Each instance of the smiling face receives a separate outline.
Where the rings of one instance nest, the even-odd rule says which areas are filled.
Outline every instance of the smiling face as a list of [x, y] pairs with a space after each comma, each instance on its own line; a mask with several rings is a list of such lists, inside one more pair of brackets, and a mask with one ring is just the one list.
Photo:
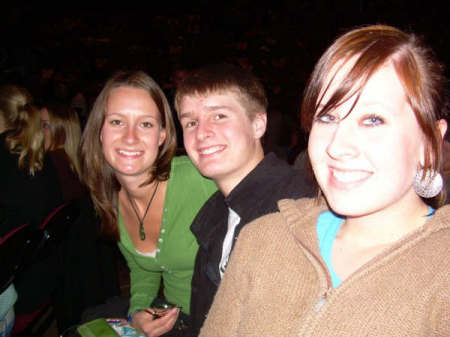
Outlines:
[[[406, 100], [404, 90], [392, 64], [390, 62], [378, 70], [368, 81], [353, 111], [348, 114], [356, 98], [355, 95], [332, 111], [319, 117], [315, 117], [310, 135], [308, 149], [311, 162], [316, 178], [330, 206], [336, 213], [346, 216], [363, 216], [394, 207], [422, 202], [411, 186], [418, 167], [423, 162], [425, 143], [423, 134], [412, 110]], [[324, 97], [323, 102], [327, 101], [352, 64], [348, 63], [340, 71]]]
[[148, 179], [149, 172], [158, 155], [159, 146], [165, 141], [165, 131], [161, 129], [160, 114], [156, 105], [151, 97], [145, 90], [128, 87], [120, 87], [112, 90], [107, 101], [105, 118], [100, 137], [102, 143], [103, 153], [107, 162], [114, 170], [116, 175], [119, 180], [127, 176], [142, 177], [142, 180]]
[[183, 132], [185, 147], [190, 158], [202, 174], [214, 180], [224, 194], [226, 195], [261, 161], [264, 156], [260, 140], [266, 129], [266, 115], [258, 112], [251, 121], [237, 94], [231, 91], [214, 93], [202, 95], [184, 96], [181, 100], [179, 106], [179, 114]]

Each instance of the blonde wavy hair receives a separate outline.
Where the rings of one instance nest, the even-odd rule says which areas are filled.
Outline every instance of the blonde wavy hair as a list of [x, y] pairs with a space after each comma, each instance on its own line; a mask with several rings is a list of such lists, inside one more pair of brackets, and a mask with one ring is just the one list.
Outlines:
[[11, 85], [0, 87], [0, 108], [4, 117], [6, 128], [10, 130], [6, 136], [5, 145], [10, 153], [18, 155], [18, 167], [31, 175], [43, 169], [44, 153], [44, 135], [41, 128], [40, 121], [40, 112], [36, 107], [32, 105], [32, 98], [29, 92], [24, 88]]
[[20, 109], [32, 101], [31, 95], [23, 88], [13, 85], [2, 85], [0, 88], [0, 122], [2, 123], [0, 125], [3, 130], [13, 129], [15, 121], [17, 119]]

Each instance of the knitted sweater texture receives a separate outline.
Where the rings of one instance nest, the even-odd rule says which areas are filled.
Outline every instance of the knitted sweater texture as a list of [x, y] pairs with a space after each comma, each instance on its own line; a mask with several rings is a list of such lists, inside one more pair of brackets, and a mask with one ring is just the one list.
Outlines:
[[211, 310], [201, 332], [201, 336], [215, 337], [220, 336], [315, 336], [355, 337], [366, 336], [450, 336], [450, 205], [441, 208], [419, 229], [384, 251], [350, 276], [338, 287], [333, 289], [328, 271], [319, 251], [316, 229], [317, 216], [326, 209], [326, 205], [310, 198], [298, 200], [280, 200], [278, 212], [262, 217], [247, 225], [241, 233]]

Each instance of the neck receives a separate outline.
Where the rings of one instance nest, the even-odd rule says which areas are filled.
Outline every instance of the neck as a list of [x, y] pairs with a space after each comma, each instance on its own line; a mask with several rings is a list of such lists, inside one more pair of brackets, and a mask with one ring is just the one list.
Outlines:
[[338, 235], [341, 239], [345, 237], [351, 239], [355, 244], [366, 247], [380, 245], [390, 244], [399, 240], [408, 234], [421, 227], [426, 222], [428, 213], [428, 206], [414, 193], [393, 205], [381, 210], [365, 216], [347, 217]]
[[117, 177], [121, 186], [119, 194], [123, 194], [127, 199], [126, 192], [128, 192], [129, 196], [138, 204], [147, 202], [150, 194], [156, 186], [157, 181], [155, 180], [150, 184], [141, 187], [140, 185], [146, 181], [149, 177], [148, 176], [143, 179], [142, 177], [127, 177], [125, 178], [121, 177]]

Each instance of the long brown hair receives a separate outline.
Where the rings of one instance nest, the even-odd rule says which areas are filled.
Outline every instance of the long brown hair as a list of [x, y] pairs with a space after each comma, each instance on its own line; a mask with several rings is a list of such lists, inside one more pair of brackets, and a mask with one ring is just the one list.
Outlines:
[[116, 178], [113, 170], [105, 160], [100, 139], [100, 134], [104, 123], [108, 98], [113, 89], [121, 87], [128, 87], [146, 90], [154, 101], [160, 113], [161, 127], [165, 129], [166, 135], [164, 143], [160, 146], [158, 155], [151, 169], [148, 180], [143, 185], [149, 184], [155, 180], [162, 181], [169, 179], [171, 162], [176, 150], [176, 135], [171, 110], [163, 91], [153, 79], [142, 71], [130, 72], [121, 71], [113, 75], [106, 83], [95, 102], [86, 124], [82, 138], [81, 151], [82, 173], [84, 181], [90, 190], [94, 205], [101, 218], [101, 232], [105, 236], [116, 240], [120, 239], [117, 225], [118, 217], [118, 192], [121, 186]]
[[[407, 100], [413, 111], [426, 140], [424, 170], [440, 171], [442, 138], [437, 123], [443, 117], [445, 79], [442, 66], [435, 58], [431, 50], [425, 47], [420, 39], [413, 34], [408, 34], [393, 27], [382, 25], [373, 25], [352, 30], [338, 38], [325, 52], [317, 63], [306, 88], [302, 104], [301, 115], [302, 126], [308, 133], [311, 129], [314, 117], [324, 115], [352, 97], [356, 96], [355, 106], [361, 93], [371, 76], [387, 62], [392, 62], [396, 72], [403, 86]], [[330, 96], [329, 100], [323, 104], [322, 100], [339, 70], [351, 59], [355, 61], [352, 68]], [[440, 205], [443, 198], [442, 194], [435, 199], [434, 205]]]
[[6, 137], [5, 144], [10, 153], [18, 155], [18, 167], [31, 175], [43, 169], [44, 153], [44, 135], [41, 129], [40, 118], [40, 112], [36, 107], [32, 105], [32, 97], [28, 91], [24, 88], [12, 85], [7, 85], [0, 88], [0, 108], [2, 113], [5, 117], [6, 129], [10, 129]]

